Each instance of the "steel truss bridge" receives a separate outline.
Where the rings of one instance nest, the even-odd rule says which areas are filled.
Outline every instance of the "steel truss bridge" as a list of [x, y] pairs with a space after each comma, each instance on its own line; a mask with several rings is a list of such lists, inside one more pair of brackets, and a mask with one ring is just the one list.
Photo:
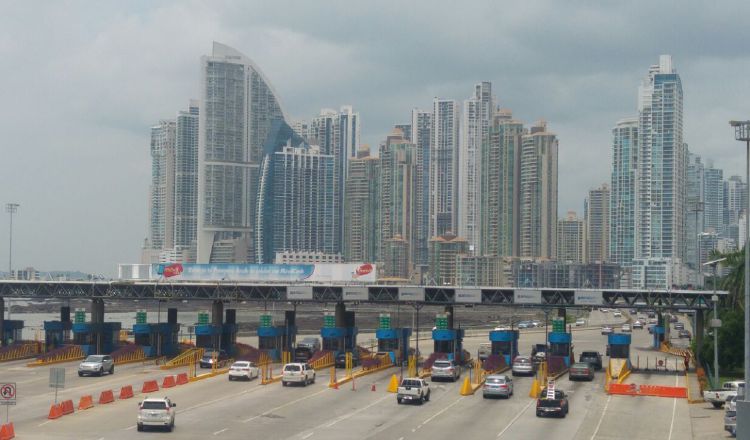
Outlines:
[[[226, 301], [285, 302], [303, 303], [308, 302], [383, 303], [422, 305], [477, 305], [543, 307], [589, 307], [689, 309], [700, 310], [712, 307], [711, 297], [715, 292], [689, 290], [583, 289], [549, 288], [530, 289], [507, 287], [464, 287], [397, 285], [298, 284], [263, 284], [225, 281], [215, 282], [99, 281], [86, 282], [70, 281], [25, 281], [5, 280], [0, 282], [0, 298], [53, 299], [90, 298], [176, 300], [188, 299]], [[720, 297], [728, 295], [726, 291], [716, 291]]]

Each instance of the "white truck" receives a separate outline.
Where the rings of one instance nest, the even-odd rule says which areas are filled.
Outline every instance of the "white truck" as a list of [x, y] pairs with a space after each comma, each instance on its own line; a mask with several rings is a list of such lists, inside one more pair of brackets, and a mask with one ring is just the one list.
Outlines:
[[716, 408], [721, 408], [730, 397], [744, 393], [745, 381], [729, 381], [723, 383], [721, 389], [704, 391], [703, 394], [704, 401], [711, 403]]
[[429, 385], [426, 380], [419, 378], [404, 378], [401, 382], [397, 390], [397, 403], [400, 404], [403, 402], [416, 402], [421, 404], [430, 400], [430, 390]]

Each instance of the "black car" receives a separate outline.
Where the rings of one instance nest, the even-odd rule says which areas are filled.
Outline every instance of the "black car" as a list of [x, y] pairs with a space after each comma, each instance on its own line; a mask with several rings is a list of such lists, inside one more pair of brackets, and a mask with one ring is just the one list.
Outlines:
[[[341, 352], [336, 356], [335, 363], [335, 367], [342, 369], [346, 367], [346, 352]], [[360, 361], [358, 353], [352, 351], [352, 366], [356, 366], [359, 365]]]
[[217, 361], [217, 366], [222, 364], [226, 362], [229, 358], [227, 352], [223, 350], [215, 351], [208, 350], [204, 354], [200, 361], [200, 368], [212, 368], [213, 363], [215, 358]]
[[579, 358], [579, 362], [591, 364], [596, 371], [603, 369], [602, 356], [599, 352], [595, 351], [585, 351], [580, 354]]
[[691, 338], [691, 334], [690, 331], [684, 329], [679, 331], [679, 337], [682, 338]]

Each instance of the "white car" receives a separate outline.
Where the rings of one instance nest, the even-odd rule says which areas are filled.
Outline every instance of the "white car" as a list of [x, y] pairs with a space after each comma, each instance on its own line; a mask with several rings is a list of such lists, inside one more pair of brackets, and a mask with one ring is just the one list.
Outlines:
[[313, 368], [307, 363], [291, 363], [284, 365], [282, 373], [282, 385], [286, 386], [291, 383], [300, 383], [305, 386], [311, 383], [315, 383], [315, 376], [316, 374]]
[[622, 324], [621, 331], [624, 332], [632, 332], [631, 325], [626, 323], [624, 324]]
[[259, 369], [254, 363], [247, 361], [238, 361], [232, 364], [228, 372], [228, 378], [230, 381], [240, 379], [249, 380], [259, 377]]
[[575, 325], [577, 327], [585, 326], [585, 320], [582, 318], [580, 318], [576, 320]]
[[139, 410], [137, 418], [137, 430], [142, 431], [147, 427], [162, 427], [171, 432], [174, 428], [176, 411], [173, 409], [177, 406], [168, 397], [158, 398], [150, 398], [146, 397], [139, 405]]
[[617, 318], [621, 318], [622, 317], [622, 313], [620, 311], [617, 311], [613, 312], [613, 317]]

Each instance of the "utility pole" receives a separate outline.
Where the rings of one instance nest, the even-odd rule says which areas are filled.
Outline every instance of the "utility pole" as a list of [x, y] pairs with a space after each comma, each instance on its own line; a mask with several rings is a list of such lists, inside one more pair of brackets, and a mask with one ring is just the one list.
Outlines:
[[17, 211], [21, 204], [15, 203], [6, 203], [5, 208], [9, 214], [10, 218], [9, 250], [8, 273], [9, 279], [12, 275], [12, 250], [13, 228], [13, 216]]

